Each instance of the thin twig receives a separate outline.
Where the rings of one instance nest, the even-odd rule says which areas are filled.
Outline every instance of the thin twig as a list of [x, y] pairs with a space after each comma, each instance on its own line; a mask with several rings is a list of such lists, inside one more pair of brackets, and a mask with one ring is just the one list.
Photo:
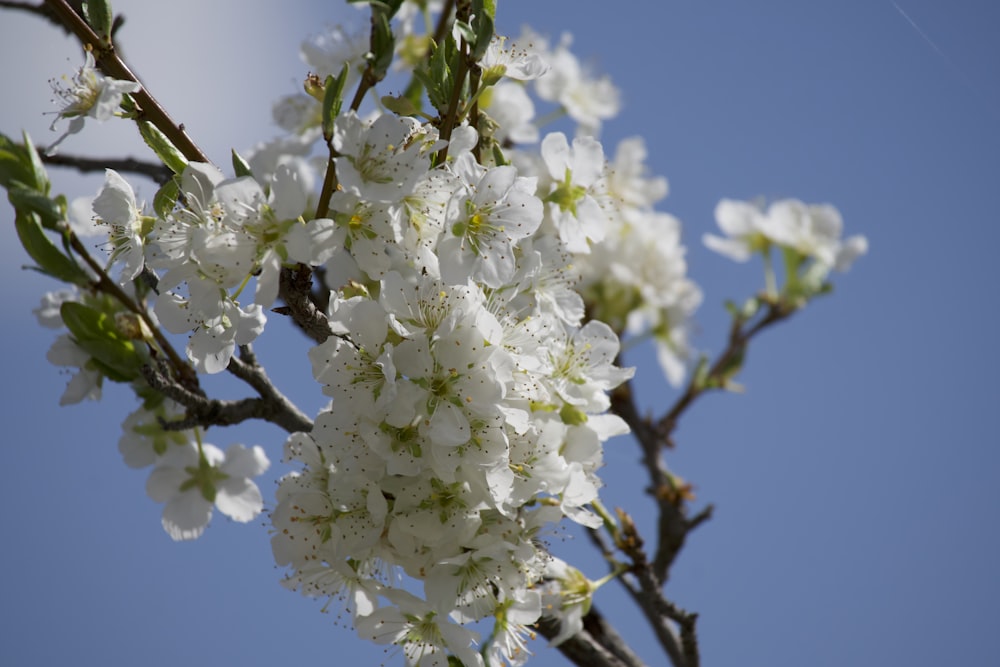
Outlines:
[[[107, 75], [116, 79], [141, 83], [137, 77], [117, 54], [114, 46], [98, 36], [66, 0], [45, 0], [45, 4], [58, 18], [62, 25], [71, 31], [85, 47], [89, 46], [94, 54], [96, 65]], [[185, 132], [179, 124], [175, 122], [144, 86], [139, 91], [130, 95], [138, 107], [136, 120], [146, 120], [160, 130], [188, 160], [209, 163], [209, 159]]]
[[164, 165], [132, 158], [121, 158], [117, 159], [103, 158], [90, 158], [60, 153], [53, 155], [47, 155], [43, 148], [38, 152], [43, 162], [50, 165], [74, 168], [81, 172], [88, 172], [103, 171], [109, 168], [119, 172], [126, 172], [135, 173], [147, 177], [161, 185], [169, 181], [174, 173]]
[[257, 363], [256, 357], [250, 345], [244, 345], [239, 348], [240, 356], [231, 358], [227, 371], [245, 382], [257, 391], [262, 399], [274, 405], [274, 416], [270, 420], [290, 432], [303, 431], [311, 431], [313, 422], [303, 413], [283, 394], [276, 388], [266, 373], [265, 369]]
[[310, 431], [313, 424], [293, 406], [290, 411], [288, 403], [268, 397], [233, 400], [211, 399], [188, 390], [168, 377], [161, 369], [148, 364], [142, 368], [143, 376], [150, 387], [184, 406], [186, 413], [182, 419], [160, 422], [165, 430], [185, 430], [196, 427], [224, 426], [237, 424], [252, 419], [259, 419], [273, 423], [289, 432]]
[[665, 444], [669, 446], [670, 438], [677, 425], [680, 417], [700, 395], [710, 389], [724, 389], [726, 371], [737, 358], [745, 354], [749, 341], [763, 330], [791, 316], [797, 309], [780, 302], [768, 303], [764, 316], [746, 330], [742, 327], [748, 323], [740, 318], [734, 319], [729, 335], [727, 347], [713, 364], [705, 378], [693, 376], [689, 381], [685, 391], [672, 407], [658, 420], [657, 429]]
[[[643, 667], [643, 662], [626, 648], [625, 656], [631, 655], [634, 661], [617, 654], [601, 643], [588, 629], [587, 617], [592, 617], [589, 625], [593, 628], [606, 628], [607, 626], [596, 607], [592, 606], [590, 611], [584, 618], [585, 628], [561, 643], [556, 647], [566, 658], [579, 667]], [[549, 639], [556, 637], [560, 630], [560, 623], [555, 617], [543, 616], [536, 625], [539, 633]], [[595, 625], [595, 619], [599, 619], [599, 623]]]

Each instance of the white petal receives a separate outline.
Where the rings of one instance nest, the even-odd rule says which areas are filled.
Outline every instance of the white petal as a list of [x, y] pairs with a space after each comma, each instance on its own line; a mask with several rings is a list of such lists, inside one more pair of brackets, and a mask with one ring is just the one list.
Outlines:
[[203, 533], [211, 518], [212, 512], [212, 507], [196, 490], [192, 489], [181, 494], [168, 502], [163, 511], [162, 524], [165, 530], [172, 539], [177, 541], [197, 539]]
[[258, 487], [252, 482], [244, 478], [231, 478], [220, 483], [217, 488], [215, 503], [222, 513], [235, 521], [246, 523], [259, 515], [263, 507], [263, 501]]
[[233, 477], [240, 477], [251, 478], [262, 474], [268, 469], [270, 462], [263, 448], [259, 446], [248, 448], [240, 444], [233, 444], [225, 451], [225, 462], [220, 466], [223, 472]]

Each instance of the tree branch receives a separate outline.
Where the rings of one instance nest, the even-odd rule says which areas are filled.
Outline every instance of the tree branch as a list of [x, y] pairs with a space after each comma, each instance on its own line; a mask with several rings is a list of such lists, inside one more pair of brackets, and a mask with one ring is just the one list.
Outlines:
[[[239, 400], [227, 400], [211, 399], [191, 391], [169, 378], [161, 369], [148, 364], [142, 368], [143, 375], [150, 387], [185, 407], [186, 415], [183, 419], [161, 422], [162, 427], [168, 430], [185, 430], [198, 426], [206, 428], [216, 425], [233, 425], [252, 419], [259, 419], [273, 423], [289, 432], [310, 431], [313, 423], [272, 388], [272, 392], [281, 398], [269, 395], [258, 398], [247, 398]], [[243, 366], [233, 374], [254, 374], [245, 362], [237, 362]]]
[[[95, 33], [91, 28], [66, 0], [45, 0], [46, 7], [57, 16], [60, 23], [74, 34], [84, 46], [92, 48], [97, 66], [107, 75], [117, 79], [141, 83], [126, 64], [117, 54], [114, 46]], [[165, 110], [143, 85], [140, 91], [130, 94], [137, 107], [137, 120], [146, 120], [160, 130], [188, 160], [209, 163], [209, 159], [178, 124], [174, 122]]]
[[[569, 660], [580, 667], [643, 667], [644, 663], [628, 647], [625, 642], [604, 619], [596, 607], [592, 606], [588, 614], [584, 616], [584, 629], [559, 644], [556, 648]], [[536, 625], [539, 633], [549, 639], [556, 637], [560, 630], [560, 623], [555, 617], [543, 616]], [[600, 639], [608, 642], [613, 648], [604, 644]]]
[[274, 406], [273, 418], [269, 420], [290, 432], [303, 431], [307, 432], [312, 430], [312, 421], [303, 413], [282, 393], [276, 388], [266, 373], [265, 369], [259, 365], [250, 345], [244, 345], [239, 348], [240, 356], [231, 358], [227, 370], [232, 374], [245, 382], [257, 391], [261, 398]]
[[129, 172], [139, 174], [148, 178], [161, 185], [169, 181], [174, 173], [164, 165], [132, 158], [109, 159], [105, 158], [90, 158], [59, 153], [54, 155], [47, 155], [43, 148], [38, 152], [43, 162], [50, 165], [74, 168], [81, 172], [88, 172], [103, 171], [108, 168], [121, 172]]
[[711, 389], [724, 389], [734, 363], [740, 363], [745, 354], [747, 347], [752, 338], [765, 329], [791, 316], [798, 309], [779, 300], [766, 302], [767, 310], [762, 318], [745, 330], [744, 327], [749, 321], [741, 317], [735, 317], [730, 330], [727, 346], [704, 377], [692, 376], [683, 395], [678, 399], [671, 409], [660, 418], [656, 426], [664, 445], [671, 446], [671, 436], [681, 416], [699, 396]]
[[312, 273], [309, 267], [301, 264], [296, 268], [283, 268], [280, 273], [279, 296], [286, 305], [272, 310], [277, 313], [291, 316], [292, 320], [306, 335], [317, 343], [322, 343], [332, 334], [326, 317], [316, 306], [311, 299], [312, 279]]
[[[642, 465], [647, 471], [650, 482], [647, 492], [652, 495], [658, 507], [657, 534], [658, 540], [653, 569], [657, 578], [665, 583], [670, 565], [682, 548], [688, 534], [694, 527], [687, 517], [686, 495], [683, 488], [679, 489], [674, 477], [670, 475], [662, 458], [662, 435], [651, 422], [649, 418], [640, 416], [632, 393], [631, 382], [618, 386], [611, 396], [612, 411], [628, 423], [642, 451]], [[698, 524], [702, 523], [707, 517], [699, 519]]]

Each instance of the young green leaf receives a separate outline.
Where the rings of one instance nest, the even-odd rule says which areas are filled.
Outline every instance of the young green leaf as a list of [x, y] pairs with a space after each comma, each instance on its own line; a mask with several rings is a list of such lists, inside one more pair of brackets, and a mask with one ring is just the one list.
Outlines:
[[100, 364], [103, 373], [113, 380], [121, 382], [131, 381], [138, 377], [144, 360], [133, 342], [119, 332], [111, 315], [77, 302], [62, 303], [60, 310], [60, 314], [64, 323], [78, 346]]
[[322, 128], [324, 139], [328, 141], [332, 138], [334, 129], [334, 121], [341, 111], [343, 100], [343, 93], [349, 72], [349, 65], [345, 63], [337, 77], [328, 76], [325, 82], [322, 115]]
[[72, 259], [61, 252], [49, 239], [44, 232], [36, 215], [27, 211], [18, 210], [15, 220], [15, 227], [22, 245], [31, 258], [37, 263], [39, 270], [59, 280], [83, 286], [89, 282], [88, 276]]
[[233, 148], [231, 152], [232, 156], [232, 161], [235, 177], [251, 176], [253, 175], [249, 163]]
[[94, 30], [99, 35], [110, 44], [110, 38], [112, 25], [113, 15], [110, 4], [107, 0], [87, 0], [83, 5], [85, 17], [88, 23]]
[[177, 174], [181, 173], [186, 166], [188, 161], [184, 156], [162, 132], [149, 122], [142, 121], [138, 123], [140, 133], [145, 142], [154, 152], [161, 161], [172, 171]]
[[0, 134], [0, 186], [9, 189], [14, 182], [38, 190], [43, 190], [37, 180], [35, 171], [32, 165], [31, 157], [27, 154], [25, 147], [15, 142], [5, 135]]
[[57, 225], [65, 219], [64, 211], [57, 202], [37, 191], [16, 184], [8, 189], [8, 199], [17, 211], [23, 211], [37, 214], [43, 227], [52, 230], [56, 229]]
[[164, 184], [155, 194], [153, 200], [153, 209], [159, 217], [164, 218], [174, 209], [179, 195], [179, 185], [175, 179], [171, 179]]
[[30, 182], [25, 182], [26, 185], [30, 185], [36, 190], [44, 194], [48, 194], [50, 190], [51, 185], [48, 179], [47, 174], [40, 157], [30, 137], [26, 131], [22, 131], [23, 143], [23, 148], [27, 162], [33, 177]]

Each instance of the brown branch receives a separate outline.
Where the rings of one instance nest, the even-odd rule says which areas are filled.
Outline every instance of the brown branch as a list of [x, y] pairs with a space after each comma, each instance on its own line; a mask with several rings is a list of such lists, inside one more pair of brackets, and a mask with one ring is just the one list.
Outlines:
[[[141, 83], [139, 79], [116, 53], [115, 47], [95, 33], [91, 28], [66, 0], [45, 0], [45, 6], [57, 16], [61, 24], [73, 33], [85, 47], [90, 47], [94, 54], [96, 64], [105, 74], [116, 79]], [[188, 160], [209, 163], [209, 159], [178, 124], [174, 122], [166, 111], [148, 91], [144, 85], [139, 91], [130, 95], [137, 106], [136, 119], [148, 121], [163, 133]]]
[[261, 398], [274, 406], [273, 418], [268, 419], [290, 433], [300, 431], [308, 432], [312, 430], [312, 421], [303, 413], [283, 394], [275, 387], [262, 366], [258, 364], [256, 357], [250, 345], [244, 345], [239, 348], [240, 356], [231, 358], [227, 371], [245, 382], [258, 392]]
[[310, 338], [317, 343], [322, 343], [332, 334], [326, 317], [316, 306], [311, 299], [312, 279], [312, 271], [308, 266], [300, 264], [295, 268], [283, 268], [280, 275], [279, 296], [284, 302], [285, 306], [273, 309], [273, 312], [290, 316], [295, 324]]
[[709, 390], [725, 388], [727, 379], [726, 375], [732, 364], [745, 355], [747, 347], [752, 338], [768, 327], [790, 317], [796, 310], [795, 306], [790, 306], [781, 301], [767, 303], [767, 310], [762, 318], [745, 330], [743, 327], [749, 322], [741, 317], [735, 317], [730, 330], [727, 347], [712, 365], [704, 379], [693, 373], [684, 393], [676, 402], [670, 410], [659, 419], [657, 429], [665, 445], [670, 446], [670, 438], [681, 416], [699, 396]]
[[[569, 660], [580, 667], [643, 667], [643, 661], [631, 651], [624, 640], [605, 620], [596, 607], [592, 606], [589, 612], [583, 617], [584, 629], [559, 644], [556, 648]], [[560, 630], [560, 622], [552, 616], [543, 616], [536, 624], [539, 633], [549, 639], [556, 637]]]
[[[161, 422], [161, 426], [167, 430], [186, 430], [190, 428], [233, 425], [252, 419], [259, 419], [273, 423], [289, 432], [310, 431], [313, 423], [279, 394], [280, 400], [269, 393], [265, 397], [234, 400], [211, 399], [191, 391], [169, 378], [163, 369], [147, 365], [142, 368], [143, 376], [150, 387], [183, 406], [187, 414], [181, 419]], [[233, 375], [252, 374], [246, 362], [237, 362], [244, 365]], [[272, 386], [272, 393], [278, 393]]]
[[23, 11], [39, 16], [66, 30], [59, 20], [57, 16], [42, 2], [38, 4], [8, 0], [0, 0], [0, 9], [9, 9]]
[[161, 185], [169, 181], [174, 173], [164, 165], [132, 158], [109, 159], [93, 158], [62, 154], [48, 155], [43, 149], [38, 152], [43, 162], [50, 165], [74, 168], [81, 172], [87, 172], [102, 171], [109, 168], [119, 172], [126, 172], [135, 173], [147, 177]]
[[687, 508], [683, 491], [676, 488], [676, 484], [668, 472], [662, 457], [662, 442], [660, 434], [648, 418], [640, 416], [634, 400], [630, 381], [618, 387], [611, 395], [612, 411], [628, 423], [642, 451], [642, 464], [649, 476], [650, 485], [647, 490], [653, 497], [658, 507], [657, 546], [653, 569], [658, 579], [665, 582], [670, 565], [684, 545], [687, 535], [693, 527], [687, 516]]
[[[664, 580], [658, 576], [648, 560], [633, 520], [623, 510], [618, 510], [620, 528], [616, 540], [616, 546], [629, 556], [632, 563], [628, 573], [635, 578], [638, 586], [632, 584], [623, 577], [618, 578], [642, 611], [664, 650], [676, 667], [698, 667], [700, 662], [695, 629], [697, 614], [687, 612], [665, 598], [662, 591]], [[680, 631], [679, 642], [668, 620], [676, 623]]]

